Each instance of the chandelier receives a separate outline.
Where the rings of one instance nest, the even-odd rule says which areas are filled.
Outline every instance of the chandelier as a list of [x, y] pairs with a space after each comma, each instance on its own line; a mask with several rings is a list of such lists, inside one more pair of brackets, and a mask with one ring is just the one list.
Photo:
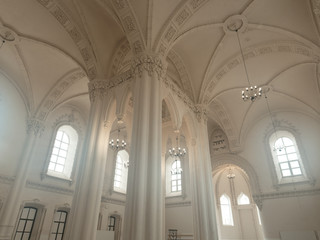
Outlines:
[[[265, 98], [268, 110], [269, 115], [271, 120], [273, 129], [276, 137], [276, 142], [279, 139], [277, 135], [277, 132], [275, 126], [274, 120], [273, 120], [269, 104], [268, 99], [266, 94], [265, 93]], [[281, 143], [276, 145], [276, 143], [273, 147], [273, 151], [277, 151], [281, 152], [285, 147], [282, 137], [281, 139]]]
[[[118, 131], [117, 138], [115, 140], [113, 139], [110, 140], [109, 143], [110, 148], [117, 151], [125, 149], [127, 144], [125, 140], [120, 138], [120, 128], [118, 125], [118, 128], [117, 133]], [[123, 121], [121, 121], [119, 119], [118, 124], [119, 124]]]
[[175, 175], [176, 174], [182, 174], [181, 161], [177, 159], [185, 156], [187, 152], [185, 148], [183, 148], [179, 147], [179, 140], [178, 136], [179, 132], [177, 129], [176, 134], [177, 132], [176, 143], [176, 147], [169, 148], [169, 152], [168, 150], [169, 155], [175, 159], [175, 161], [171, 170], [171, 174]]
[[[179, 158], [185, 156], [186, 152], [187, 153], [185, 148], [180, 148], [179, 146], [178, 135], [176, 138], [176, 147], [169, 148], [169, 151], [168, 152], [170, 156], [175, 158], [176, 160], [177, 158], [178, 156]], [[178, 131], [177, 132], [178, 134]]]
[[249, 79], [247, 68], [240, 40], [238, 32], [242, 25], [240, 26], [233, 26], [233, 29], [230, 25], [229, 29], [236, 32], [238, 42], [242, 58], [243, 64], [244, 64], [244, 68], [246, 75], [247, 81], [249, 85], [249, 86], [242, 90], [242, 97], [243, 101], [251, 100], [253, 102], [262, 96], [262, 88], [255, 85], [252, 85]]

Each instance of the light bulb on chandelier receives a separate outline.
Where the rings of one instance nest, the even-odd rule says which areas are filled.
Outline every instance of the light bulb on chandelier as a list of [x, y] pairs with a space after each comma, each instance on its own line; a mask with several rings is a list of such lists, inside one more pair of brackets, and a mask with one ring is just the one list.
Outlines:
[[[125, 149], [127, 144], [125, 140], [124, 139], [120, 139], [120, 129], [118, 126], [118, 133], [117, 138], [116, 140], [112, 139], [109, 141], [109, 145], [111, 149], [116, 150], [121, 150]], [[121, 122], [119, 119], [118, 124]]]
[[179, 132], [177, 129], [176, 133], [177, 131], [176, 143], [176, 147], [169, 148], [168, 152], [170, 156], [174, 158], [175, 160], [173, 167], [174, 166], [171, 170], [171, 174], [175, 175], [177, 174], [182, 174], [181, 161], [177, 159], [183, 158], [186, 154], [187, 152], [185, 148], [183, 148], [179, 147], [179, 141], [178, 136]]

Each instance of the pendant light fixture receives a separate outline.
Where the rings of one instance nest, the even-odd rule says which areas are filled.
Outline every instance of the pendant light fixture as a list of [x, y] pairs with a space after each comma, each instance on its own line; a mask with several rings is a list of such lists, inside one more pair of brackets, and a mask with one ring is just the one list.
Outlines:
[[245, 72], [246, 74], [247, 81], [249, 85], [249, 86], [242, 90], [242, 97], [243, 101], [251, 100], [253, 102], [262, 96], [262, 88], [255, 85], [252, 85], [249, 79], [247, 68], [243, 52], [240, 40], [238, 31], [241, 27], [243, 25], [238, 26], [234, 25], [233, 27], [229, 26], [229, 29], [236, 32], [238, 42], [241, 54]]
[[117, 123], [117, 137], [114, 141], [114, 139], [111, 139], [109, 142], [109, 147], [113, 150], [117, 151], [125, 149], [127, 145], [126, 141], [122, 138], [124, 136], [121, 136], [120, 131], [120, 124], [124, 122], [120, 121], [122, 120], [118, 120]]

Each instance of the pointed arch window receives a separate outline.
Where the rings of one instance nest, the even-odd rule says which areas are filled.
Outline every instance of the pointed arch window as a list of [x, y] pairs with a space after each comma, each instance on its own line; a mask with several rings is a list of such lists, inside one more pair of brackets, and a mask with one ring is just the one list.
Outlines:
[[239, 206], [240, 205], [246, 205], [250, 204], [250, 202], [249, 198], [246, 194], [242, 193], [238, 196], [237, 201]]
[[55, 137], [54, 143], [52, 149], [48, 166], [47, 170], [47, 174], [57, 177], [68, 179], [70, 179], [72, 171], [78, 143], [78, 136], [77, 132], [74, 128], [69, 125], [62, 125], [57, 131]]
[[269, 141], [274, 163], [276, 172], [280, 183], [286, 183], [302, 181], [306, 179], [306, 176], [303, 164], [297, 143], [295, 137], [290, 132], [286, 131], [278, 131], [272, 134]]
[[124, 150], [120, 150], [122, 151], [118, 151], [116, 158], [115, 168], [114, 177], [114, 182], [113, 187], [115, 191], [123, 193], [126, 193], [127, 181], [128, 172], [129, 162], [129, 154]]
[[234, 225], [232, 213], [231, 202], [229, 196], [227, 194], [223, 194], [220, 198], [221, 213], [222, 217], [222, 221], [223, 225], [232, 226]]

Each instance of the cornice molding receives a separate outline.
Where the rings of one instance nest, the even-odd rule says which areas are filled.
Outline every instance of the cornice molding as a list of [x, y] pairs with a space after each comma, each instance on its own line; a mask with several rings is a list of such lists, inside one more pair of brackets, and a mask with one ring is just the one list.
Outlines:
[[273, 199], [285, 198], [292, 197], [311, 196], [320, 194], [320, 189], [307, 189], [309, 190], [305, 190], [287, 191], [281, 191], [269, 193], [264, 193], [257, 195], [253, 195], [253, 199], [256, 201], [261, 201]]
[[4, 175], [0, 175], [0, 183], [7, 184], [11, 184], [15, 181], [15, 177]]
[[123, 201], [117, 199], [109, 198], [102, 196], [101, 201], [101, 202], [105, 203], [109, 203], [118, 205], [125, 206], [126, 203], [127, 202]]
[[62, 194], [69, 195], [73, 195], [74, 191], [73, 190], [60, 187], [52, 185], [38, 183], [38, 182], [31, 181], [27, 180], [26, 185], [27, 188], [30, 188], [42, 191], [57, 193]]
[[165, 206], [166, 208], [181, 207], [191, 206], [191, 201], [186, 201], [184, 202], [180, 202], [170, 203], [166, 203]]

